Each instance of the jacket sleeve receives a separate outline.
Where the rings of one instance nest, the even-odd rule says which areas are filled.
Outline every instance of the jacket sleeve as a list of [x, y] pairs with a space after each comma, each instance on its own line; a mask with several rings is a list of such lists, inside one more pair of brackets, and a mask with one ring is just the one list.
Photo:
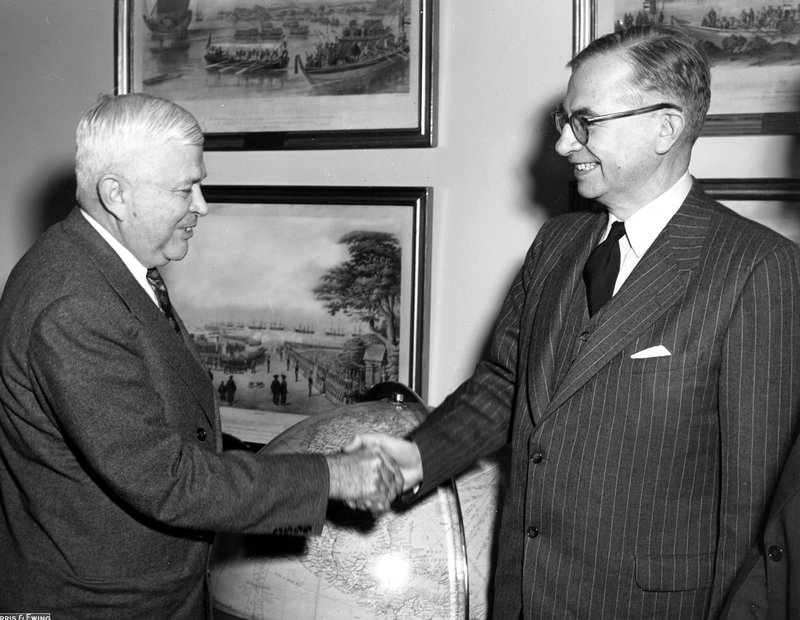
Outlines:
[[800, 337], [800, 272], [797, 248], [785, 244], [765, 256], [751, 271], [734, 308], [724, 340], [719, 385], [719, 415], [722, 469], [720, 504], [720, 529], [717, 550], [717, 565], [711, 608], [719, 608], [749, 550], [757, 544], [766, 524], [766, 515], [776, 489], [777, 481], [797, 432], [800, 407], [800, 348], [796, 345]]
[[319, 533], [327, 507], [328, 469], [323, 455], [262, 456], [238, 451], [215, 454], [213, 436], [206, 440], [201, 430], [212, 426], [187, 381], [165, 361], [164, 344], [119, 304], [71, 295], [56, 300], [34, 321], [27, 354], [30, 378], [37, 401], [67, 442], [68, 449], [75, 455], [75, 466], [68, 465], [68, 455], [64, 454], [64, 468], [74, 467], [74, 478], [90, 477], [115, 502], [119, 502], [147, 518], [177, 528], [254, 533], [286, 532]]
[[423, 494], [451, 476], [460, 472], [480, 457], [493, 453], [509, 441], [517, 383], [520, 324], [528, 298], [528, 284], [540, 247], [539, 243], [534, 243], [528, 253], [525, 263], [518, 273], [504, 301], [492, 338], [489, 353], [477, 366], [473, 376], [458, 387], [409, 437], [418, 445], [422, 459], [424, 479], [418, 494]]

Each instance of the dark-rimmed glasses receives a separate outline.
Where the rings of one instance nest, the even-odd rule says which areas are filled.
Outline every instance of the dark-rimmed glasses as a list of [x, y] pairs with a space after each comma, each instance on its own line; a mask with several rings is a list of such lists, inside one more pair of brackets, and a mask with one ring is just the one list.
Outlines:
[[563, 108], [559, 107], [553, 114], [554, 120], [559, 133], [562, 133], [567, 124], [569, 124], [576, 139], [581, 145], [586, 146], [589, 139], [589, 127], [594, 124], [603, 121], [618, 119], [643, 114], [662, 109], [670, 108], [682, 111], [681, 107], [677, 105], [668, 103], [661, 103], [640, 108], [614, 113], [589, 117], [579, 114], [567, 115]]

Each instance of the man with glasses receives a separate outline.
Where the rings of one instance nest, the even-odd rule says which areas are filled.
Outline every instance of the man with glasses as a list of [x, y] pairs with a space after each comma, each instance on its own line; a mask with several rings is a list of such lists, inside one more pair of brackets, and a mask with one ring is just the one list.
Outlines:
[[364, 434], [351, 445], [382, 445], [401, 466], [406, 490], [422, 495], [478, 458], [511, 442], [511, 471], [504, 503], [495, 582], [494, 618], [533, 619], [716, 619], [746, 554], [763, 527], [765, 512], [797, 428], [800, 388], [800, 252], [788, 239], [736, 214], [706, 196], [688, 172], [692, 148], [702, 128], [711, 95], [708, 61], [694, 41], [680, 32], [648, 25], [596, 39], [570, 63], [572, 73], [565, 100], [554, 118], [561, 134], [555, 149], [573, 166], [580, 194], [605, 206], [603, 212], [567, 214], [543, 225], [504, 303], [487, 359], [407, 440]]

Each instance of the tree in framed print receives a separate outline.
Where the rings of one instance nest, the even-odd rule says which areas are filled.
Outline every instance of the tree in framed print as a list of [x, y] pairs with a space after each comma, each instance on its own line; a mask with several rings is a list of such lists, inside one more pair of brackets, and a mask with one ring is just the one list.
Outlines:
[[423, 188], [303, 188], [212, 186], [203, 189], [210, 213], [200, 221], [189, 253], [184, 260], [163, 270], [171, 296], [213, 380], [221, 405], [269, 412], [311, 415], [356, 401], [373, 386], [384, 381], [401, 382], [417, 392], [422, 392], [422, 342], [424, 334], [427, 190]]

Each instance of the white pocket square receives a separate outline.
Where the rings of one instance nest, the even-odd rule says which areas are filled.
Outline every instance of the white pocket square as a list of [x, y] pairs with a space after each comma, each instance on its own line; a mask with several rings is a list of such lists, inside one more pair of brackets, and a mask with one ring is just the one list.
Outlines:
[[649, 358], [671, 356], [671, 352], [662, 345], [651, 347], [635, 353], [631, 355], [631, 359], [644, 359]]

